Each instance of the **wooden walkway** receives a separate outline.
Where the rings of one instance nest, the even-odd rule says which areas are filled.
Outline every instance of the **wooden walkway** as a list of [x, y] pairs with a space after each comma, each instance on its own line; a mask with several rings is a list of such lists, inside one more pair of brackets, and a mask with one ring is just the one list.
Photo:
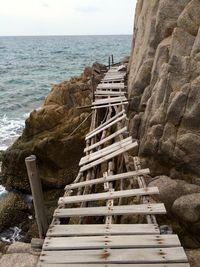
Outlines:
[[[141, 169], [139, 157], [132, 158], [132, 169], [128, 152], [137, 149], [137, 142], [128, 136], [127, 125], [127, 119], [125, 110], [128, 103], [125, 82], [126, 72], [118, 71], [118, 67], [111, 67], [96, 89], [95, 100], [92, 104], [93, 113], [90, 131], [86, 136], [85, 156], [81, 158], [79, 165], [80, 169], [76, 179], [73, 183], [65, 187], [65, 195], [58, 200], [58, 207], [55, 211], [53, 220], [48, 231], [37, 267], [115, 267], [119, 266], [124, 267], [132, 266], [145, 267], [189, 267], [188, 260], [177, 236], [173, 234], [161, 235], [156, 218], [156, 214], [166, 214], [164, 203], [154, 203], [151, 198], [152, 195], [159, 194], [158, 187], [147, 188], [144, 177], [150, 173], [149, 169]], [[141, 224], [133, 224], [138, 218], [140, 219]]]

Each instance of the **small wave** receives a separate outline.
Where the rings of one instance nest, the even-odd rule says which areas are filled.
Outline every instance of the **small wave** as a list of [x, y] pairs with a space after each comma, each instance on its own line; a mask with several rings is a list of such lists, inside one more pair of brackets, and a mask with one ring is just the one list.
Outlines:
[[51, 54], [61, 54], [66, 52], [62, 50], [61, 50], [57, 51], [52, 51]]
[[13, 119], [9, 119], [5, 114], [1, 120], [0, 118], [0, 137], [1, 135], [0, 144], [0, 150], [6, 150], [8, 146], [12, 144], [15, 139], [21, 134], [24, 127], [24, 121], [22, 120]]

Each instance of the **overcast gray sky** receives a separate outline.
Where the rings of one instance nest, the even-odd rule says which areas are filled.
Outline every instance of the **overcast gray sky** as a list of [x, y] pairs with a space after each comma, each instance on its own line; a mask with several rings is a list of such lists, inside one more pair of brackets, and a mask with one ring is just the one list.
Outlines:
[[0, 0], [0, 36], [13, 35], [82, 35], [105, 34], [132, 34], [134, 12], [136, 0]]

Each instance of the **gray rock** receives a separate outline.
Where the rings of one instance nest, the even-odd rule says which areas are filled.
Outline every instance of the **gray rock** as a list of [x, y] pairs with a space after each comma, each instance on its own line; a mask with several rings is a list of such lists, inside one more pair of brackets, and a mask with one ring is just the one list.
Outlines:
[[8, 247], [7, 252], [7, 254], [14, 253], [31, 253], [32, 251], [31, 245], [28, 243], [18, 242], [16, 242], [12, 244]]
[[182, 196], [175, 201], [172, 208], [173, 213], [182, 220], [188, 222], [192, 222], [194, 223], [199, 221], [200, 219], [200, 193], [195, 193], [197, 194], [193, 194]]
[[195, 185], [187, 183], [187, 182], [179, 180], [172, 180], [170, 177], [166, 176], [159, 176], [154, 178], [158, 178], [156, 179], [150, 183], [149, 184], [150, 187], [154, 186], [158, 186], [160, 194], [155, 197], [160, 201], [162, 201], [165, 205], [168, 211], [171, 211], [171, 208], [175, 200], [180, 197], [188, 194], [199, 193], [200, 193], [200, 186]]
[[38, 259], [38, 256], [31, 255], [27, 253], [14, 253], [12, 254], [7, 254], [3, 255], [3, 256], [0, 260], [0, 267], [36, 267]]
[[192, 267], [199, 267], [200, 259], [200, 249], [197, 249], [193, 250], [186, 250], [186, 254], [188, 258], [189, 262], [191, 266]]

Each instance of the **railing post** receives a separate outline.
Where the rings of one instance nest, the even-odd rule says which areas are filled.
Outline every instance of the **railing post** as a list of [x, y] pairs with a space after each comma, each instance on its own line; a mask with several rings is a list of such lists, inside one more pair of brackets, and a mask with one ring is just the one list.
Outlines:
[[112, 53], [111, 57], [112, 61], [112, 66], [114, 63], [114, 57]]
[[36, 157], [35, 155], [31, 155], [25, 159], [25, 162], [29, 179], [30, 184], [32, 193], [35, 211], [36, 220], [38, 226], [39, 236], [42, 240], [46, 235], [46, 233], [48, 229], [48, 223], [47, 218], [45, 212], [44, 201], [42, 188], [41, 181], [39, 177], [38, 171], [36, 163]]
[[110, 55], [108, 61], [109, 61], [108, 64], [110, 70], [111, 64], [111, 60]]

